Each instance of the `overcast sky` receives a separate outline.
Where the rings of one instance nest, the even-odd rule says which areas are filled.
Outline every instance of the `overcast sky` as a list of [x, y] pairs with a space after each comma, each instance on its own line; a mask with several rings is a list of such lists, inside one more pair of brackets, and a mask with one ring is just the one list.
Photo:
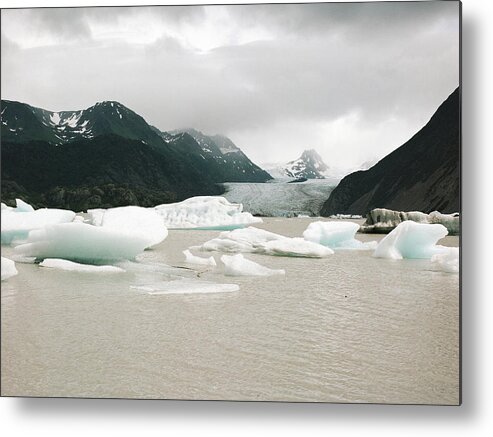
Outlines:
[[104, 100], [116, 100], [132, 109], [161, 130], [194, 127], [208, 134], [222, 133], [227, 135], [257, 163], [284, 162], [297, 158], [305, 148], [315, 148], [330, 167], [354, 168], [365, 161], [383, 157], [411, 137], [430, 117], [439, 105], [459, 85], [459, 11], [457, 1], [434, 2], [276, 5], [45, 9], [2, 10], [1, 57], [1, 98], [24, 102], [53, 111], [82, 109]]

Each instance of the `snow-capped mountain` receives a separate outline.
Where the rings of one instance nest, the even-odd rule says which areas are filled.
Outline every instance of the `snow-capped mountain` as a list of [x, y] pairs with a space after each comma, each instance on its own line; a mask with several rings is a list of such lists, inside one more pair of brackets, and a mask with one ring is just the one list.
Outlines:
[[37, 206], [69, 207], [76, 210], [122, 204], [150, 205], [183, 199], [195, 195], [213, 195], [222, 192], [217, 183], [230, 182], [262, 182], [271, 179], [270, 175], [251, 162], [246, 155], [227, 138], [220, 136], [208, 137], [197, 131], [173, 133], [162, 132], [148, 124], [141, 116], [118, 102], [109, 101], [98, 103], [84, 110], [53, 112], [18, 102], [1, 100], [2, 183], [2, 196], [7, 202], [21, 196]]
[[160, 145], [162, 142], [157, 134], [153, 132], [143, 118], [120, 103], [112, 101], [99, 102], [87, 109], [75, 111], [64, 111], [54, 112], [13, 101], [2, 100], [1, 120], [2, 126], [2, 140], [7, 141], [23, 142], [42, 140], [54, 145], [62, 145], [76, 140], [93, 138], [105, 134], [115, 134], [125, 138], [137, 139], [150, 144]]
[[271, 175], [276, 178], [295, 178], [318, 179], [322, 179], [333, 176], [332, 175], [329, 168], [320, 156], [314, 149], [305, 150], [298, 159], [289, 162], [285, 164], [278, 165], [272, 164], [264, 164], [264, 166]]
[[287, 163], [285, 168], [287, 176], [296, 178], [319, 179], [325, 178], [325, 174], [329, 168], [323, 161], [319, 154], [313, 149], [303, 151], [302, 155], [296, 160]]

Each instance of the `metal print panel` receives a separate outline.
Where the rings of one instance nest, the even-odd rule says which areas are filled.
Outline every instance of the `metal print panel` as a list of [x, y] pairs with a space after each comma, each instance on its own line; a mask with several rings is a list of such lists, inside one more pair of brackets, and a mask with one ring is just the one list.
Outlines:
[[396, 2], [2, 9], [1, 45], [1, 395], [10, 396], [416, 404], [460, 405], [460, 2]]

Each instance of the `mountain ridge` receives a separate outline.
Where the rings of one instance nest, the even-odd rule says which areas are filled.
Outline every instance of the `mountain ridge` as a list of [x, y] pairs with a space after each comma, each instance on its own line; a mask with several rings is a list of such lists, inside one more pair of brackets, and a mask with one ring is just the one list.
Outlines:
[[[144, 197], [140, 203], [148, 205], [153, 198], [162, 203], [179, 200], [195, 195], [216, 195], [224, 192], [216, 184], [227, 182], [264, 182], [272, 177], [248, 159], [244, 153], [225, 137], [236, 149], [236, 154], [227, 153], [224, 157], [217, 144], [214, 158], [208, 157], [194, 138], [186, 133], [171, 135], [149, 125], [144, 118], [118, 102], [112, 101], [99, 102], [85, 110], [52, 112], [16, 101], [1, 100], [2, 181], [2, 198], [8, 203], [20, 196], [31, 200], [35, 206], [53, 206], [52, 197], [45, 195], [52, 189], [74, 191], [78, 200], [64, 200], [72, 207], [99, 207], [101, 202], [88, 194], [94, 201], [89, 203], [82, 194], [86, 188], [96, 188], [103, 184], [115, 184], [132, 193], [133, 204], [139, 204], [139, 192]], [[73, 156], [81, 168], [89, 167], [96, 154], [101, 162], [95, 163], [101, 174], [88, 172], [83, 180], [77, 177], [77, 167], [67, 162], [67, 157]], [[41, 192], [41, 184], [33, 184], [26, 167], [38, 172], [38, 176], [48, 183], [44, 185], [45, 193]], [[123, 144], [125, 156], [135, 162], [126, 164], [118, 154], [118, 144]], [[59, 175], [66, 174], [65, 167], [71, 169], [70, 177], [60, 182]], [[151, 173], [146, 167], [152, 160], [158, 164]], [[33, 147], [39, 147], [52, 156], [44, 157]], [[114, 162], [119, 162], [121, 172], [114, 166]], [[77, 152], [74, 156], [71, 149], [75, 144]], [[106, 168], [111, 168], [111, 178], [108, 177]], [[13, 164], [24, 171], [16, 172]], [[22, 156], [25, 161], [21, 162], [15, 156]], [[56, 207], [64, 207], [63, 203], [57, 202]], [[34, 156], [41, 159], [41, 163], [35, 161]], [[96, 153], [95, 146], [103, 148]], [[154, 186], [152, 181], [161, 181]], [[163, 190], [163, 195], [159, 195], [158, 190]], [[233, 155], [241, 158], [229, 159]], [[161, 178], [158, 171], [164, 172]], [[85, 155], [83, 145], [87, 148]]]
[[456, 88], [442, 103], [424, 126], [406, 142], [367, 170], [354, 172], [346, 176], [332, 192], [322, 208], [321, 214], [325, 216], [333, 214], [366, 214], [373, 208], [383, 208], [404, 211], [421, 211], [427, 213], [438, 210], [444, 213], [453, 213], [460, 210], [460, 89]]

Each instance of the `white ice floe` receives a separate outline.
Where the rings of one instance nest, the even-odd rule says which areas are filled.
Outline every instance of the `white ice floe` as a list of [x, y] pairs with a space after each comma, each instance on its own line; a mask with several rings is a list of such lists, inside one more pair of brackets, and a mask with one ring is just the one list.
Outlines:
[[125, 270], [121, 268], [113, 266], [107, 265], [92, 265], [82, 264], [62, 259], [48, 258], [39, 264], [42, 267], [71, 271], [87, 273], [118, 273], [125, 272]]
[[73, 211], [57, 209], [40, 209], [32, 211], [18, 212], [17, 208], [12, 210], [2, 209], [1, 232], [1, 244], [10, 244], [18, 240], [22, 240], [26, 239], [30, 231], [41, 229], [48, 225], [71, 222], [76, 215]]
[[223, 232], [217, 237], [203, 244], [200, 249], [208, 251], [217, 251], [231, 253], [247, 252], [282, 256], [315, 257], [324, 257], [334, 253], [330, 248], [299, 238], [291, 238], [253, 227], [248, 227], [227, 232]]
[[133, 235], [110, 228], [100, 227], [82, 223], [73, 222], [47, 226], [42, 229], [30, 232], [26, 243], [15, 247], [14, 251], [20, 255], [41, 259], [50, 258], [58, 258], [91, 263], [100, 263], [100, 261], [133, 259], [147, 247], [149, 240], [143, 235]]
[[304, 231], [303, 236], [306, 240], [326, 246], [332, 249], [353, 249], [366, 250], [375, 249], [378, 243], [374, 242], [368, 242], [364, 243], [356, 239], [355, 235], [359, 228], [359, 225], [353, 222], [318, 221], [310, 223], [306, 230]]
[[152, 209], [135, 206], [126, 206], [107, 209], [100, 209], [88, 210], [89, 218], [89, 222], [93, 225], [115, 230], [128, 235], [134, 235], [145, 238], [148, 242], [146, 247], [151, 247], [156, 245], [163, 241], [168, 235], [168, 231], [164, 223], [163, 217], [157, 213]]
[[307, 241], [299, 237], [291, 238], [285, 237], [278, 240], [269, 241], [262, 245], [262, 251], [258, 252], [268, 255], [296, 257], [321, 258], [331, 255], [335, 252], [333, 250], [320, 244]]
[[437, 241], [446, 236], [448, 232], [444, 226], [439, 224], [432, 224], [418, 223], [411, 221], [404, 221], [398, 225], [395, 229], [383, 238], [378, 245], [373, 256], [381, 258], [401, 259], [405, 258], [420, 259], [429, 259], [436, 254], [444, 253], [447, 249], [442, 246], [436, 245]]
[[431, 261], [441, 269], [445, 272], [450, 273], [459, 273], [460, 268], [459, 257], [459, 247], [451, 247], [446, 250], [442, 253], [436, 254], [432, 256]]
[[173, 229], [216, 229], [225, 230], [238, 228], [250, 224], [262, 222], [261, 218], [255, 217], [251, 214], [247, 212], [243, 212], [243, 205], [231, 203], [222, 197], [210, 196], [199, 196], [190, 198], [182, 202], [170, 204], [157, 205], [154, 209], [164, 218], [164, 222], [167, 227]]
[[130, 286], [131, 289], [135, 289], [146, 292], [152, 295], [179, 294], [197, 294], [220, 293], [227, 293], [239, 291], [239, 285], [235, 284], [214, 283], [192, 279], [176, 279], [178, 280], [156, 282], [145, 284]]
[[234, 255], [222, 255], [221, 260], [225, 266], [225, 276], [270, 276], [274, 275], [285, 274], [285, 270], [281, 269], [271, 269], [247, 259], [241, 254]]
[[1, 257], [1, 279], [2, 281], [7, 279], [18, 274], [14, 261], [4, 257]]
[[206, 258], [201, 257], [193, 255], [190, 251], [189, 249], [182, 251], [185, 256], [185, 262], [191, 264], [204, 265], [211, 266], [215, 266], [217, 265], [215, 260], [213, 256]]

